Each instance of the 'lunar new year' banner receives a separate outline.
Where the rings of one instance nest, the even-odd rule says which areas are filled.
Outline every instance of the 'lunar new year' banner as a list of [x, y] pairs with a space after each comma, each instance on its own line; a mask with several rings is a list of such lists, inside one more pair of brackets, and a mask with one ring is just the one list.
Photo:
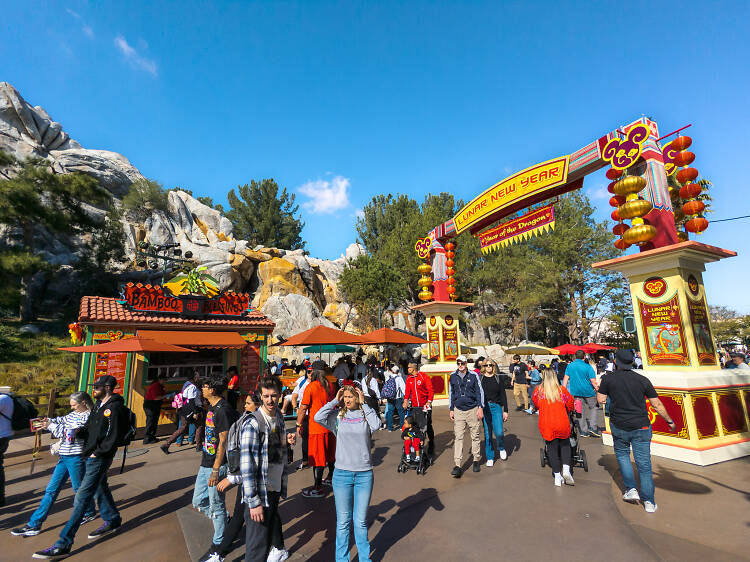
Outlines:
[[515, 242], [526, 239], [555, 228], [554, 208], [550, 205], [530, 212], [522, 216], [487, 230], [477, 235], [480, 241], [481, 251], [487, 253], [500, 247], [504, 247]]

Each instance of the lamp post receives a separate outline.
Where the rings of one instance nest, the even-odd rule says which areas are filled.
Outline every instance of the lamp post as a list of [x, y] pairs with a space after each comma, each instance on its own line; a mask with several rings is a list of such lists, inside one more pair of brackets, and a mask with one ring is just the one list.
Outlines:
[[[152, 246], [147, 242], [141, 240], [136, 247], [136, 266], [146, 268], [147, 264], [152, 269], [156, 270], [159, 266], [159, 260], [162, 260], [162, 277], [161, 284], [164, 286], [166, 269], [168, 263], [192, 263], [192, 251], [185, 252], [184, 258], [180, 257], [182, 253], [179, 244], [171, 244]], [[171, 249], [171, 255], [168, 253]]]

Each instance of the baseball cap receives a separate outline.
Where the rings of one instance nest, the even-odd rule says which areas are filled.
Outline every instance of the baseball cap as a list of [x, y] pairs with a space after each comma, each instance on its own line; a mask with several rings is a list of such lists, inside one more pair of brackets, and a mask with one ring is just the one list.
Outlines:
[[467, 359], [465, 355], [461, 355], [457, 357], [456, 361], [459, 362], [466, 363], [467, 361]]
[[116, 386], [117, 382], [116, 378], [110, 375], [104, 375], [94, 382], [92, 386], [94, 387], [109, 386], [114, 389]]
[[304, 359], [309, 360], [310, 358], [310, 356], [309, 355], [305, 355], [304, 358]]

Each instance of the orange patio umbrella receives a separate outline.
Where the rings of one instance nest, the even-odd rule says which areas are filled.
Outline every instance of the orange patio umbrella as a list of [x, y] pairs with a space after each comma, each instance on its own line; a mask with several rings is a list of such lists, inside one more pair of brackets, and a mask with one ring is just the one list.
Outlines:
[[428, 342], [425, 339], [402, 332], [388, 328], [382, 328], [368, 333], [362, 336], [367, 341], [364, 343], [379, 344], [392, 344], [396, 345], [405, 344], [423, 344]]
[[165, 343], [159, 342], [139, 336], [135, 336], [105, 343], [86, 346], [65, 347], [57, 349], [81, 353], [91, 352], [102, 353], [150, 352], [196, 352], [195, 350]]
[[370, 343], [365, 341], [363, 336], [349, 333], [320, 325], [303, 332], [296, 334], [280, 345], [285, 346], [300, 346], [317, 345], [340, 344], [351, 344]]

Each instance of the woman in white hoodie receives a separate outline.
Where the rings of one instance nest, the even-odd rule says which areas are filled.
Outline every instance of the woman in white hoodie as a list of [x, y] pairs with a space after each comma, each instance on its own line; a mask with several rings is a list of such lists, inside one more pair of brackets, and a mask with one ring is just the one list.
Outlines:
[[[82, 455], [84, 439], [77, 435], [78, 430], [85, 425], [94, 403], [86, 392], [76, 392], [70, 395], [71, 412], [63, 417], [45, 419], [43, 427], [61, 440], [52, 447], [58, 451], [52, 454], [59, 454], [59, 459], [50, 479], [39, 507], [32, 515], [28, 523], [22, 527], [14, 529], [10, 532], [15, 536], [35, 536], [41, 532], [41, 527], [57, 497], [69, 477], [73, 490], [77, 491], [85, 471], [85, 459]], [[96, 518], [93, 500], [82, 521], [83, 524]]]

